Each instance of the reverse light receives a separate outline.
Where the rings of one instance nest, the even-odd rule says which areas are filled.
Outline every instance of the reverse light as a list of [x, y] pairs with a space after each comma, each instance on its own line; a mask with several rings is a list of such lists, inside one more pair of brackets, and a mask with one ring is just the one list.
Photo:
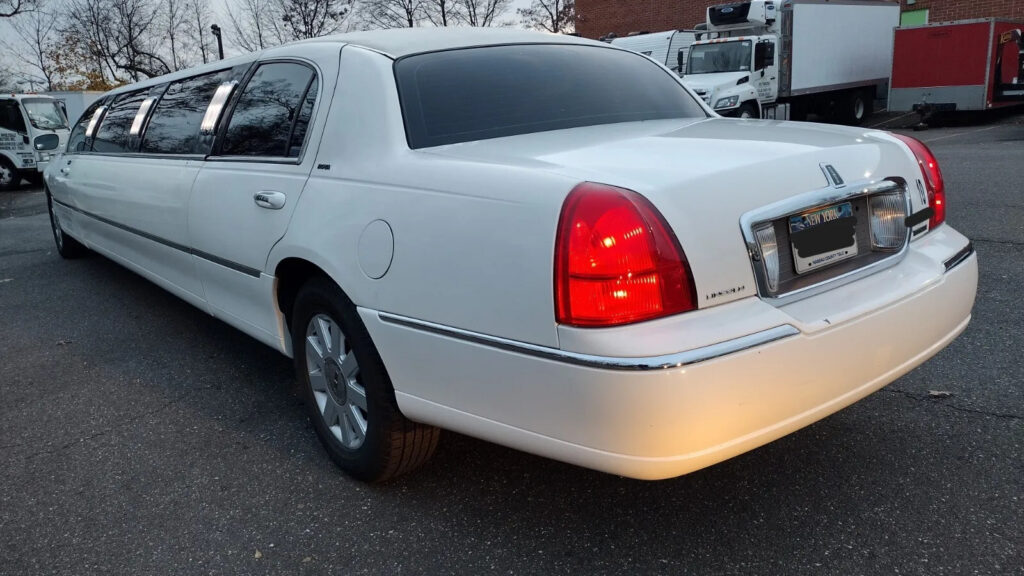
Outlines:
[[774, 226], [773, 224], [768, 223], [754, 231], [755, 238], [758, 245], [760, 260], [763, 267], [769, 291], [774, 292], [777, 290], [780, 273], [778, 247]]
[[944, 182], [939, 165], [933, 153], [924, 143], [912, 137], [893, 133], [894, 136], [902, 141], [910, 148], [918, 162], [921, 170], [927, 193], [928, 203], [933, 212], [929, 220], [929, 230], [933, 229], [945, 221], [946, 209], [946, 197], [944, 187]]
[[907, 234], [905, 221], [906, 217], [905, 196], [901, 193], [874, 194], [868, 200], [870, 215], [870, 225], [872, 248], [876, 250], [889, 251], [899, 250], [903, 245]]
[[691, 272], [681, 247], [661, 215], [647, 199], [633, 191], [606, 185], [586, 182], [578, 185], [570, 192], [563, 205], [557, 233], [555, 251], [555, 298], [556, 318], [559, 323], [587, 327], [613, 326], [653, 319], [696, 309], [696, 294]]

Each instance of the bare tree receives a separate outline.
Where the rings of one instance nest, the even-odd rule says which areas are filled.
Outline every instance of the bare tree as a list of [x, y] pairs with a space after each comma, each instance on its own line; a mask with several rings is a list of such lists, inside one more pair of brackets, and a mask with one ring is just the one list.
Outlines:
[[254, 51], [292, 41], [317, 37], [334, 33], [346, 27], [349, 19], [354, 11], [355, 0], [235, 0], [234, 5], [228, 7], [228, 14], [234, 34], [233, 42], [243, 50]]
[[56, 67], [51, 55], [56, 48], [58, 37], [56, 16], [40, 8], [10, 19], [9, 24], [14, 33], [15, 38], [5, 38], [0, 41], [0, 46], [23, 68], [22, 80], [37, 85], [42, 85], [47, 90], [53, 90], [57, 72]]
[[497, 24], [497, 19], [500, 17], [508, 10], [511, 0], [461, 0], [461, 4], [465, 19], [466, 24], [476, 27], [488, 27]]
[[364, 22], [370, 28], [391, 28], [414, 27], [424, 19], [425, 0], [369, 0], [362, 5]]
[[160, 24], [167, 42], [169, 51], [169, 64], [172, 70], [179, 70], [189, 67], [190, 63], [189, 52], [190, 39], [187, 31], [190, 23], [187, 0], [163, 0], [159, 14]]
[[576, 17], [574, 0], [534, 0], [529, 8], [519, 8], [517, 12], [523, 25], [529, 28], [556, 33], [570, 33], [575, 32], [575, 25]]
[[437, 27], [446, 27], [460, 24], [465, 20], [464, 5], [458, 0], [424, 0], [423, 7], [423, 11], [428, 21], [433, 25]]
[[9, 18], [19, 14], [29, 12], [35, 9], [36, 5], [36, 0], [0, 0], [0, 18]]
[[68, 4], [68, 24], [65, 32], [82, 43], [83, 47], [96, 59], [104, 73], [115, 81], [122, 81], [125, 76], [132, 81], [165, 74], [174, 69], [164, 52], [162, 30], [158, 22], [159, 6], [152, 0], [71, 0]]
[[209, 63], [214, 52], [212, 44], [212, 40], [207, 33], [210, 22], [212, 18], [210, 8], [207, 0], [188, 0], [187, 9], [189, 22], [188, 27], [188, 34], [203, 63]]

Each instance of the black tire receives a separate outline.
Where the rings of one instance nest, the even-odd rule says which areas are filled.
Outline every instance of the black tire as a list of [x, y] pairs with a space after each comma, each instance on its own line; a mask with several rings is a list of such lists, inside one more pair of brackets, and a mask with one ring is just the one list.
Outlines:
[[44, 182], [44, 178], [42, 173], [34, 170], [22, 174], [23, 178], [29, 182], [33, 186], [31, 187], [37, 188], [42, 186]]
[[[316, 277], [307, 282], [300, 290], [296, 298], [291, 326], [296, 376], [311, 420], [318, 436], [333, 461], [349, 475], [366, 482], [382, 482], [418, 468], [429, 460], [435, 451], [440, 437], [440, 429], [410, 421], [399, 412], [391, 382], [381, 359], [352, 303], [336, 284], [324, 277]], [[317, 394], [327, 402], [337, 401], [338, 386], [350, 391], [349, 387], [338, 383], [340, 378], [348, 379], [341, 364], [336, 362], [331, 370], [326, 369], [327, 360], [321, 360], [319, 370], [332, 393], [314, 390], [310, 374], [318, 364], [309, 351], [308, 337], [319, 342], [317, 335], [307, 336], [315, 328], [311, 323], [322, 321], [326, 316], [339, 327], [345, 341], [338, 346], [344, 356], [352, 352], [358, 363], [355, 379], [365, 395], [365, 411], [359, 410], [366, 426], [365, 434], [357, 447], [347, 446], [333, 429], [345, 426], [336, 418], [334, 427], [327, 423], [324, 409], [318, 403]]]
[[20, 185], [21, 179], [21, 174], [17, 168], [5, 157], [0, 154], [0, 191], [8, 191], [17, 189]]
[[752, 102], [747, 102], [742, 104], [735, 114], [737, 118], [759, 119], [760, 117], [757, 105]]
[[857, 126], [862, 125], [867, 118], [873, 113], [873, 98], [871, 93], [867, 90], [855, 90], [846, 94], [842, 101], [842, 121], [846, 124], [853, 126]]
[[51, 228], [58, 253], [65, 259], [77, 259], [87, 254], [88, 250], [85, 246], [69, 235], [63, 230], [58, 217], [53, 209], [53, 200], [50, 192], [46, 189], [47, 206], [51, 224]]

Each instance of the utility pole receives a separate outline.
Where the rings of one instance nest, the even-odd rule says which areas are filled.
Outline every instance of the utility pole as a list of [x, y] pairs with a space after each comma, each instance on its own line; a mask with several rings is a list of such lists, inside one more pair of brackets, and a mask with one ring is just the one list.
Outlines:
[[222, 35], [221, 28], [216, 24], [211, 25], [211, 30], [217, 39], [219, 59], [224, 60], [224, 53], [222, 39]]

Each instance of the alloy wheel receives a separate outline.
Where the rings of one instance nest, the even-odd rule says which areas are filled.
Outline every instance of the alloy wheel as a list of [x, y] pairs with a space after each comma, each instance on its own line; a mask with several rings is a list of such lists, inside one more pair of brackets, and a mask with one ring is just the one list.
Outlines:
[[327, 314], [317, 314], [308, 323], [306, 331], [305, 351], [308, 376], [313, 395], [324, 424], [345, 448], [356, 450], [365, 442], [367, 430], [367, 401], [365, 388], [360, 381], [359, 365], [353, 349], [348, 344], [345, 336], [338, 324]]

